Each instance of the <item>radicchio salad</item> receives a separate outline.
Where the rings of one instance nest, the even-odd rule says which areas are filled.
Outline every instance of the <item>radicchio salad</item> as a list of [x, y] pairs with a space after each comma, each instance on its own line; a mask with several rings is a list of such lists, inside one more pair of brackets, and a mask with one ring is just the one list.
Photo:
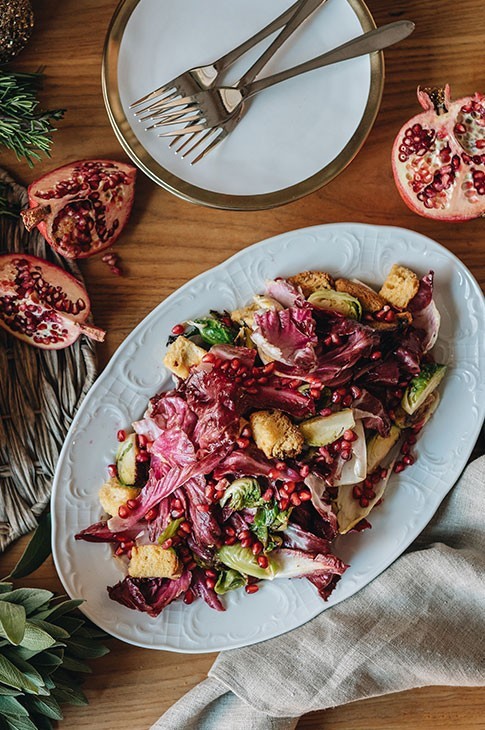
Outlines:
[[266, 282], [266, 290], [245, 307], [231, 312], [212, 311], [205, 317], [174, 325], [163, 362], [176, 377], [173, 389], [153, 395], [142, 418], [117, 434], [119, 444], [115, 463], [108, 466], [109, 478], [98, 494], [105, 517], [76, 535], [77, 540], [110, 543], [126, 577], [107, 589], [112, 600], [155, 617], [177, 598], [189, 604], [200, 597], [216, 610], [225, 610], [221, 597], [228, 591], [243, 588], [249, 595], [258, 591], [263, 581], [279, 578], [306, 578], [326, 601], [348, 566], [332, 550], [336, 536], [369, 528], [368, 514], [381, 503], [391, 473], [398, 473], [414, 463], [413, 448], [419, 433], [438, 405], [437, 388], [447, 367], [434, 361], [431, 351], [438, 334], [440, 317], [433, 300], [433, 272], [421, 278], [404, 266], [394, 265], [379, 292], [356, 280], [336, 278], [323, 271], [310, 271]]

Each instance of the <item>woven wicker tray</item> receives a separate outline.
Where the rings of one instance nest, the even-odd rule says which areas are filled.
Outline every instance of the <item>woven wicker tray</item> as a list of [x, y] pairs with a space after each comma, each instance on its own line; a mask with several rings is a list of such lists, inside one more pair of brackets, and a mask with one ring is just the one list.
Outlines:
[[[22, 342], [0, 328], [0, 551], [18, 537], [36, 527], [38, 516], [48, 504], [53, 476], [61, 447], [76, 410], [96, 378], [96, 362], [94, 344], [83, 336], [67, 349], [47, 351], [39, 349]], [[0, 215], [0, 253], [28, 253], [45, 259], [62, 267], [82, 282], [82, 278], [76, 264], [58, 256], [36, 230], [28, 234], [20, 219]], [[15, 182], [4, 170], [0, 169], [0, 183], [6, 184], [9, 206], [24, 208], [28, 202], [26, 190]]]

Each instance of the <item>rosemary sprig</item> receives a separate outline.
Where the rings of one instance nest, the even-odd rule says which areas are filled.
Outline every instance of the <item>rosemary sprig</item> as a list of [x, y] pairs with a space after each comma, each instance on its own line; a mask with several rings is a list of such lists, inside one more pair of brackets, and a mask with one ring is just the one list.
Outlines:
[[43, 73], [21, 73], [0, 71], [0, 143], [14, 151], [18, 159], [25, 158], [31, 168], [35, 161], [41, 159], [39, 152], [49, 156], [52, 139], [52, 133], [56, 129], [50, 121], [62, 119], [65, 110], [38, 110], [39, 102], [35, 94], [41, 86]]

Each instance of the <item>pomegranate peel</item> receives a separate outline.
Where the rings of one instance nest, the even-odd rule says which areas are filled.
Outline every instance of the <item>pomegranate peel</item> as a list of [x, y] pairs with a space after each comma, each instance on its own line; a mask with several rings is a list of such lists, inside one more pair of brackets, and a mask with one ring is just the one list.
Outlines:
[[110, 246], [116, 241], [129, 217], [133, 201], [136, 169], [131, 165], [110, 160], [98, 159], [77, 161], [56, 169], [31, 184], [28, 189], [30, 207], [20, 213], [26, 229], [31, 230], [36, 226], [55, 251], [67, 258], [84, 258], [95, 254]]
[[19, 339], [42, 349], [61, 349], [73, 344], [82, 333], [97, 341], [104, 341], [105, 331], [86, 322], [90, 312], [90, 301], [84, 287], [71, 275], [61, 268], [42, 259], [24, 254], [8, 254], [0, 256], [0, 326]]
[[455, 101], [451, 101], [449, 85], [442, 89], [418, 88], [418, 99], [424, 110], [404, 124], [394, 142], [392, 153], [393, 174], [400, 195], [411, 210], [423, 216], [445, 221], [463, 221], [485, 215], [485, 95], [479, 93]]

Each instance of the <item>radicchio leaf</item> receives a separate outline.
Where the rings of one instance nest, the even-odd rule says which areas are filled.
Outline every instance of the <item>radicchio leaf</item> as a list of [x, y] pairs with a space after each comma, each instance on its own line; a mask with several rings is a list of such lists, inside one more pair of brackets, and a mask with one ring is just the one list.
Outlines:
[[325, 554], [330, 551], [330, 543], [329, 541], [303, 529], [302, 527], [292, 522], [290, 522], [283, 534], [284, 542], [284, 546], [290, 548], [294, 548], [309, 552]]
[[162, 578], [144, 579], [128, 577], [114, 586], [107, 589], [111, 599], [129, 608], [144, 612], [154, 617], [158, 616], [163, 609], [188, 589], [192, 578], [190, 571], [186, 570], [179, 579], [173, 580]]
[[144, 530], [145, 525], [141, 524], [135, 525], [131, 528], [123, 532], [119, 532], [115, 533], [110, 530], [106, 521], [101, 521], [91, 525], [75, 535], [75, 540], [83, 540], [89, 542], [117, 542], [133, 540], [140, 532]]
[[286, 308], [295, 307], [295, 306], [302, 307], [309, 306], [304, 297], [303, 294], [288, 281], [282, 278], [277, 278], [279, 279], [266, 281], [266, 295], [274, 299]]
[[309, 553], [299, 549], [279, 548], [272, 551], [271, 556], [274, 572], [274, 577], [279, 578], [284, 578], [307, 577], [314, 574], [329, 573], [342, 575], [348, 566], [341, 561], [338, 557], [330, 553], [322, 554]]
[[292, 307], [278, 311], [270, 310], [263, 312], [255, 312], [254, 317], [253, 331], [251, 337], [261, 355], [268, 359], [309, 370], [314, 369], [316, 362], [315, 346], [319, 343], [315, 334], [315, 322], [310, 309]]
[[320, 596], [326, 601], [332, 593], [341, 577], [340, 575], [329, 573], [309, 576], [306, 576], [309, 581], [316, 587]]
[[204, 571], [199, 568], [194, 569], [191, 587], [194, 593], [201, 598], [212, 608], [218, 611], [225, 611], [225, 608], [218, 597], [214, 589], [208, 588], [206, 583]]
[[[274, 466], [266, 457], [263, 452], [255, 447], [250, 446], [249, 448], [242, 450], [236, 450], [229, 454], [224, 460], [219, 463], [214, 472], [214, 478], [219, 479], [229, 474], [237, 476], [264, 476], [268, 477]], [[283, 481], [300, 481], [300, 473], [288, 466], [278, 473], [278, 478]]]
[[352, 408], [355, 419], [362, 419], [366, 428], [376, 430], [381, 436], [386, 437], [389, 433], [391, 425], [391, 421], [381, 401], [375, 396], [370, 393], [365, 389], [362, 389], [361, 395], [352, 402]]

